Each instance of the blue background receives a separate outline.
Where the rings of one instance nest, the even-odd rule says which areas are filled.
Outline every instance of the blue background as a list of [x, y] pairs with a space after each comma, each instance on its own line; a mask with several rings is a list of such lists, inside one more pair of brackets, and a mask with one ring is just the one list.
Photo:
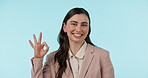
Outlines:
[[[31, 78], [31, 64], [30, 60], [33, 56], [33, 50], [30, 46], [28, 42], [29, 39], [33, 40], [32, 34], [36, 34], [38, 37], [39, 32], [43, 32], [43, 41], [46, 41], [50, 47], [49, 53], [56, 50], [59, 46], [58, 47], [57, 37], [60, 30], [62, 21], [67, 12], [72, 8], [77, 7], [82, 7], [86, 9], [90, 13], [91, 19], [91, 25], [92, 29], [91, 36], [92, 42], [96, 45], [110, 51], [110, 56], [115, 70], [115, 74], [116, 78], [148, 78], [148, 0], [52, 0], [54, 1], [48, 0], [0, 0], [0, 78]], [[45, 62], [45, 57], [44, 60]]]

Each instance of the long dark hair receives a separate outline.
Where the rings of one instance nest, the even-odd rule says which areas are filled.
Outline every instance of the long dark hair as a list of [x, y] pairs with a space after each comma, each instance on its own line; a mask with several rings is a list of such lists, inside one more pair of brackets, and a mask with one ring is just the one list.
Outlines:
[[55, 62], [58, 62], [59, 66], [58, 73], [57, 71], [56, 77], [58, 78], [62, 78], [63, 71], [64, 73], [67, 67], [66, 60], [68, 59], [69, 55], [68, 56], [69, 46], [69, 42], [67, 34], [64, 32], [63, 27], [64, 22], [66, 24], [67, 22], [73, 15], [78, 14], [83, 14], [87, 15], [87, 16], [89, 20], [89, 31], [87, 37], [85, 39], [86, 42], [92, 45], [94, 45], [91, 41], [89, 36], [91, 31], [90, 24], [90, 18], [89, 14], [85, 9], [81, 8], [74, 8], [70, 10], [65, 17], [62, 23], [62, 26], [60, 32], [58, 36], [58, 41], [60, 46], [58, 50], [57, 51], [57, 52], [54, 57]]

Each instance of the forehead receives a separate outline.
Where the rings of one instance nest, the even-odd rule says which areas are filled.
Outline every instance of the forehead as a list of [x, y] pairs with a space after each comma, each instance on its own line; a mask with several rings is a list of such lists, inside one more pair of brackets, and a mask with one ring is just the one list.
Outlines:
[[68, 22], [72, 21], [76, 21], [82, 23], [80, 22], [85, 22], [89, 23], [89, 21], [88, 17], [84, 14], [76, 14], [72, 16], [68, 21]]

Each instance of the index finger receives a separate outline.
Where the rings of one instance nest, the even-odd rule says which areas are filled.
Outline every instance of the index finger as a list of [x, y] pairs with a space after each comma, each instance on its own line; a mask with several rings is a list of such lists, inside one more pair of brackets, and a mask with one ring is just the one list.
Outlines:
[[43, 42], [43, 44], [46, 48], [45, 51], [47, 52], [49, 49], [49, 47], [46, 42]]

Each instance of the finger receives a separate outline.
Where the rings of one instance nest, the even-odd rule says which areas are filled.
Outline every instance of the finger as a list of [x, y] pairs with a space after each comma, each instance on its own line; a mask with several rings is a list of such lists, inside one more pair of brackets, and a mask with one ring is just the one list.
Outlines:
[[40, 32], [40, 37], [39, 35], [38, 43], [42, 44], [41, 43], [42, 37], [42, 32]]
[[35, 46], [37, 44], [37, 40], [35, 34], [33, 34], [34, 42]]
[[31, 41], [30, 39], [29, 42], [32, 48], [34, 48], [34, 46], [32, 42]]
[[46, 53], [49, 49], [49, 47], [45, 41], [44, 43], [42, 44], [46, 47], [45, 51]]

